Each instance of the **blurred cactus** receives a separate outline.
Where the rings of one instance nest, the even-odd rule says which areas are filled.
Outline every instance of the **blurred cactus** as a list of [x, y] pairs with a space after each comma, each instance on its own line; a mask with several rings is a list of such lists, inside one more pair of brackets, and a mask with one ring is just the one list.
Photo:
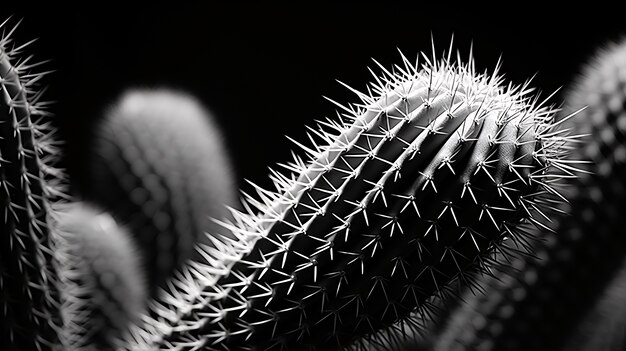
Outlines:
[[81, 203], [73, 203], [57, 209], [59, 219], [57, 229], [60, 244], [58, 255], [63, 258], [59, 270], [59, 276], [64, 288], [62, 292], [62, 312], [64, 321], [61, 338], [66, 350], [70, 351], [89, 350], [113, 350], [112, 340], [122, 334], [133, 322], [137, 322], [140, 315], [146, 307], [147, 295], [143, 274], [140, 265], [140, 258], [128, 233], [117, 225], [111, 216], [88, 205]]
[[342, 106], [344, 120], [321, 122], [320, 129], [311, 129], [311, 138], [321, 142], [308, 147], [296, 142], [307, 152], [308, 162], [298, 158], [285, 166], [292, 174], [271, 173], [277, 191], [256, 188], [259, 200], [249, 195], [245, 213], [234, 212], [234, 220], [223, 223], [237, 238], [213, 237], [214, 246], [204, 249], [208, 264], [192, 263], [180, 272], [153, 310], [153, 320], [134, 330], [122, 347], [129, 349], [273, 349], [338, 348], [406, 318], [412, 310], [427, 316], [433, 297], [446, 294], [453, 281], [463, 281], [485, 266], [495, 252], [502, 250], [505, 237], [519, 246], [515, 250], [528, 248], [527, 224], [544, 225], [542, 220], [562, 200], [555, 191], [562, 179], [573, 177], [574, 168], [561, 158], [571, 137], [554, 129], [552, 108], [539, 103], [527, 86], [503, 86], [501, 77], [476, 74], [472, 60], [467, 64], [427, 59], [423, 65], [413, 64], [403, 57], [404, 66], [395, 66], [393, 74], [388, 71], [370, 87], [371, 95], [357, 92], [362, 101], [358, 105]]
[[107, 208], [135, 237], [137, 246], [141, 251], [151, 294], [155, 295], [157, 290], [182, 262], [194, 256], [194, 244], [211, 245], [204, 233], [225, 232], [210, 217], [221, 218], [228, 214], [227, 206], [236, 206], [237, 196], [236, 183], [221, 137], [209, 113], [205, 111], [195, 99], [183, 93], [164, 89], [128, 90], [107, 112], [98, 129], [89, 163], [91, 168], [91, 190], [88, 195], [89, 199]]
[[626, 236], [622, 234], [626, 224], [626, 115], [626, 43], [602, 50], [584, 70], [579, 79], [568, 92], [565, 99], [564, 115], [587, 105], [577, 118], [564, 122], [563, 126], [574, 133], [594, 135], [585, 144], [571, 153], [572, 158], [592, 160], [593, 166], [588, 168], [593, 173], [580, 177], [580, 183], [574, 183], [568, 189], [572, 216], [559, 218], [555, 227], [557, 234], [538, 246], [537, 257], [521, 260], [514, 264], [518, 270], [504, 274], [500, 280], [489, 278], [485, 285], [489, 287], [484, 295], [468, 296], [469, 303], [461, 307], [440, 340], [437, 350], [479, 349], [484, 350], [555, 350], [563, 346], [579, 320], [594, 303], [619, 268], [626, 254]]
[[54, 131], [46, 120], [45, 103], [41, 101], [41, 90], [37, 83], [45, 73], [34, 72], [39, 63], [33, 62], [32, 57], [19, 58], [27, 44], [19, 46], [10, 37], [16, 27], [8, 28], [8, 19], [0, 27], [3, 33], [0, 39], [0, 130], [0, 331], [0, 350], [45, 350], [58, 346], [57, 330], [60, 320], [55, 255], [55, 241], [50, 229], [54, 227], [54, 217], [50, 211], [52, 201], [62, 195], [61, 174], [54, 166], [57, 152], [52, 136]]

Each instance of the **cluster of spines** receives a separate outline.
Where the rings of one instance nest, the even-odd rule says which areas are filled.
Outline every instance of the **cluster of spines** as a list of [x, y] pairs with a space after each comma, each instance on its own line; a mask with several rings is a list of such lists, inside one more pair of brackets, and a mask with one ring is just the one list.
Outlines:
[[501, 77], [476, 74], [472, 60], [467, 66], [448, 59], [411, 64], [403, 55], [404, 67], [398, 66], [378, 79], [368, 94], [357, 93], [363, 103], [344, 108], [342, 122], [325, 121], [319, 130], [311, 129], [312, 139], [321, 138], [321, 145], [302, 146], [308, 154], [308, 163], [297, 157], [285, 167], [293, 173], [289, 177], [272, 171], [276, 192], [256, 187], [259, 199], [249, 195], [245, 214], [233, 210], [234, 219], [222, 224], [235, 235], [235, 239], [215, 237], [204, 252], [208, 264], [191, 263], [171, 282], [168, 290], [153, 307], [153, 320], [132, 332], [122, 346], [127, 348], [234, 349], [289, 349], [295, 347], [341, 347], [406, 317], [413, 310], [427, 317], [431, 298], [444, 293], [454, 279], [462, 281], [490, 260], [492, 253], [502, 249], [501, 241], [508, 237], [523, 249], [529, 246], [524, 226], [529, 223], [544, 226], [545, 209], [555, 209], [558, 182], [573, 175], [575, 168], [560, 156], [571, 137], [554, 129], [553, 110], [531, 96], [527, 85], [502, 87]]
[[65, 350], [72, 351], [105, 350], [113, 350], [113, 340], [118, 337], [134, 323], [144, 311], [147, 295], [144, 276], [140, 264], [140, 257], [128, 232], [117, 224], [109, 214], [84, 203], [73, 203], [55, 208], [58, 218], [56, 230], [59, 242], [57, 255], [62, 258], [59, 270], [59, 280], [63, 287], [61, 294], [63, 325], [60, 338]]
[[16, 45], [11, 36], [17, 25], [6, 32], [8, 19], [0, 27], [4, 31], [0, 40], [0, 226], [1, 232], [0, 252], [0, 348], [7, 350], [49, 349], [58, 346], [57, 332], [60, 322], [56, 268], [54, 235], [50, 231], [56, 219], [50, 209], [52, 201], [63, 196], [62, 173], [54, 167], [58, 151], [52, 136], [54, 130], [46, 120], [46, 103], [41, 100], [42, 89], [38, 86], [40, 78], [46, 73], [36, 73], [34, 69], [39, 65], [30, 56], [24, 59], [17, 58], [28, 44]]
[[626, 254], [626, 239], [622, 229], [626, 224], [623, 214], [626, 210], [626, 116], [623, 111], [626, 104], [626, 45], [622, 43], [601, 51], [585, 69], [565, 97], [566, 112], [585, 107], [576, 118], [562, 125], [574, 133], [589, 135], [585, 143], [571, 152], [571, 157], [591, 161], [590, 173], [584, 175], [567, 190], [571, 205], [571, 216], [555, 220], [556, 235], [544, 243], [537, 243], [537, 257], [518, 261], [515, 265], [519, 269], [504, 273], [500, 280], [488, 278], [485, 294], [466, 297], [470, 302], [458, 310], [436, 345], [434, 350], [477, 349], [491, 350], [510, 349], [554, 350], [569, 344], [568, 339], [579, 320], [594, 303], [617, 271]]
[[221, 218], [229, 214], [226, 205], [235, 207], [237, 199], [236, 184], [221, 136], [211, 116], [196, 99], [182, 92], [161, 88], [157, 89], [131, 89], [125, 92], [106, 113], [97, 130], [88, 162], [90, 169], [90, 188], [87, 193], [90, 200], [103, 206], [128, 228], [141, 251], [151, 293], [153, 297], [170, 275], [184, 262], [194, 256], [194, 244], [210, 244], [204, 233], [224, 232], [211, 218]]

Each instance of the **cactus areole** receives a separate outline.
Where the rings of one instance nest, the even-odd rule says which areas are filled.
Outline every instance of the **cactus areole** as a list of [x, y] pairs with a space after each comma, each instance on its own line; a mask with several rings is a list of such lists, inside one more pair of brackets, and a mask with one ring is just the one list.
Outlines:
[[543, 225], [542, 219], [560, 198], [553, 183], [573, 175], [572, 168], [560, 157], [570, 137], [555, 130], [553, 120], [554, 109], [537, 100], [528, 86], [504, 86], [502, 77], [476, 73], [472, 57], [467, 65], [447, 58], [439, 61], [424, 57], [424, 63], [411, 63], [402, 55], [403, 64], [377, 78], [366, 94], [354, 91], [362, 101], [352, 106], [341, 106], [341, 120], [320, 122], [319, 128], [310, 128], [311, 147], [296, 142], [306, 153], [306, 161], [298, 157], [285, 166], [289, 175], [271, 172], [276, 190], [256, 189], [258, 196], [248, 196], [247, 213], [238, 213], [224, 226], [235, 234], [237, 239], [213, 238], [214, 247], [205, 247], [203, 252], [210, 265], [192, 264], [182, 270], [154, 307], [152, 317], [141, 327], [135, 328], [122, 344], [127, 349], [161, 349], [198, 350], [340, 348], [407, 317], [413, 311], [428, 313], [430, 298], [445, 291], [452, 280], [463, 279], [482, 267], [506, 237], [523, 245], [527, 238], [524, 224]]

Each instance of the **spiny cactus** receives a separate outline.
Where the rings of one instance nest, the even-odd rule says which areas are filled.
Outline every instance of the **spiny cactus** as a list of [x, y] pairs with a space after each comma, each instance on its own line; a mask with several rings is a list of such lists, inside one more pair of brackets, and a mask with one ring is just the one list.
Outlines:
[[204, 110], [196, 100], [187, 94], [165, 89], [134, 89], [125, 92], [106, 114], [98, 129], [90, 159], [91, 175], [93, 185], [88, 198], [110, 210], [118, 220], [126, 226], [135, 237], [137, 245], [143, 256], [143, 264], [148, 273], [148, 285], [152, 295], [184, 260], [193, 257], [195, 244], [211, 244], [204, 236], [204, 232], [216, 233], [223, 230], [210, 217], [221, 218], [229, 213], [224, 205], [235, 206], [237, 199], [236, 185], [221, 137], [208, 112]]
[[490, 278], [486, 294], [467, 298], [472, 301], [457, 312], [435, 350], [479, 349], [484, 350], [555, 350], [562, 346], [579, 319], [601, 293], [624, 259], [626, 252], [626, 236], [622, 234], [626, 223], [626, 115], [624, 111], [626, 104], [626, 44], [613, 46], [601, 52], [585, 69], [579, 80], [567, 93], [565, 113], [588, 105], [578, 117], [562, 124], [574, 133], [592, 135], [583, 146], [571, 153], [572, 157], [592, 161], [591, 173], [581, 177], [579, 183], [574, 183], [568, 190], [572, 216], [559, 218], [555, 226], [557, 235], [538, 247], [537, 259], [522, 260], [514, 264], [520, 269], [499, 281]]
[[53, 227], [54, 217], [49, 211], [52, 200], [62, 195], [61, 173], [53, 167], [57, 150], [51, 137], [53, 130], [45, 120], [45, 103], [41, 101], [41, 95], [38, 84], [40, 79], [45, 73], [35, 73], [34, 68], [39, 65], [33, 62], [31, 57], [19, 58], [27, 44], [20, 46], [15, 44], [10, 37], [16, 26], [6, 32], [8, 19], [0, 27], [3, 32], [0, 43], [0, 147], [0, 350], [45, 350], [57, 345], [56, 331], [60, 321], [54, 257], [55, 241], [48, 228]]
[[319, 130], [311, 128], [311, 138], [322, 140], [310, 147], [297, 143], [308, 153], [308, 163], [298, 157], [285, 166], [292, 174], [271, 173], [277, 191], [256, 188], [260, 200], [248, 195], [247, 213], [234, 212], [234, 219], [223, 224], [236, 235], [236, 240], [213, 236], [213, 247], [206, 247], [204, 253], [208, 264], [192, 263], [180, 272], [153, 309], [153, 317], [119, 344], [126, 349], [296, 349], [313, 348], [328, 349], [341, 347], [406, 317], [412, 310], [428, 316], [430, 299], [448, 289], [452, 280], [463, 280], [486, 263], [507, 237], [522, 249], [529, 245], [524, 224], [542, 225], [542, 218], [554, 205], [557, 182], [573, 175], [571, 167], [561, 156], [570, 137], [553, 129], [553, 109], [534, 99], [528, 86], [503, 86], [501, 76], [476, 73], [471, 57], [469, 65], [448, 59], [411, 64], [403, 55], [404, 64], [376, 79], [368, 94], [357, 92], [362, 103], [344, 108], [343, 120], [321, 122]]
[[110, 215], [83, 203], [72, 203], [56, 209], [58, 216], [57, 232], [59, 237], [58, 256], [62, 257], [59, 273], [59, 278], [63, 285], [62, 299], [63, 328], [60, 338], [67, 351], [92, 350], [113, 350], [112, 340], [122, 334], [144, 312], [147, 293], [138, 253], [128, 233], [116, 223]]

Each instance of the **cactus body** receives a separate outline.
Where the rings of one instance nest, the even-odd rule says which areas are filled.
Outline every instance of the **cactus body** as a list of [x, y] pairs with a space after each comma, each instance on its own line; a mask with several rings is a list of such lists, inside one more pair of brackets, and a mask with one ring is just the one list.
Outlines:
[[294, 173], [288, 176], [273, 172], [276, 192], [257, 188], [260, 200], [249, 196], [248, 213], [235, 213], [235, 219], [225, 224], [238, 239], [214, 238], [214, 247], [204, 249], [209, 265], [191, 264], [179, 273], [154, 309], [154, 319], [132, 333], [123, 346], [128, 349], [292, 349], [341, 347], [406, 317], [412, 310], [427, 315], [432, 297], [446, 292], [452, 280], [462, 280], [485, 264], [506, 236], [523, 247], [527, 239], [522, 222], [539, 223], [540, 213], [551, 206], [546, 194], [554, 192], [554, 181], [571, 175], [558, 158], [568, 137], [552, 132], [552, 111], [529, 96], [530, 90], [524, 87], [502, 87], [500, 77], [475, 74], [473, 62], [466, 65], [444, 60], [412, 65], [403, 57], [405, 65], [376, 80], [371, 95], [358, 93], [363, 103], [343, 108], [345, 120], [323, 122], [319, 130], [312, 129], [312, 138], [320, 137], [320, 145], [302, 146], [308, 154], [308, 163], [297, 157], [285, 167]]
[[626, 98], [626, 44], [602, 51], [586, 68], [578, 81], [567, 93], [565, 113], [587, 106], [576, 118], [564, 123], [563, 127], [575, 133], [592, 135], [585, 143], [571, 153], [572, 158], [590, 160], [593, 166], [588, 168], [592, 173], [583, 176], [567, 190], [572, 216], [559, 218], [554, 227], [557, 234], [542, 244], [537, 244], [537, 257], [515, 262], [516, 270], [503, 273], [500, 281], [489, 277], [485, 283], [487, 292], [483, 295], [466, 297], [470, 302], [456, 312], [435, 350], [479, 349], [484, 350], [555, 350], [563, 346], [577, 322], [593, 304], [620, 266], [626, 252], [626, 238], [623, 234], [626, 209], [626, 116], [624, 109]]
[[111, 216], [88, 205], [80, 203], [73, 203], [57, 210], [58, 218], [57, 232], [60, 239], [59, 254], [63, 259], [59, 269], [60, 280], [63, 284], [62, 298], [63, 326], [61, 340], [68, 351], [90, 350], [113, 350], [112, 340], [121, 335], [144, 311], [147, 294], [139, 257], [131, 238], [125, 230], [117, 225]]
[[[49, 230], [55, 220], [49, 211], [52, 198], [58, 197], [61, 193], [57, 177], [61, 175], [52, 167], [56, 150], [50, 136], [52, 132], [50, 126], [43, 122], [45, 104], [40, 101], [37, 82], [43, 74], [32, 72], [35, 65], [30, 58], [20, 60], [19, 56], [24, 48], [13, 44], [10, 33], [0, 39], [0, 235], [0, 350], [47, 350], [57, 345], [56, 329], [59, 324], [58, 296], [54, 259], [55, 241]], [[6, 20], [0, 27], [4, 32]]]
[[[609, 217], [619, 218], [626, 209], [626, 173], [624, 169], [626, 162], [626, 39], [601, 50], [583, 72], [575, 88], [571, 91], [567, 101], [573, 108], [578, 104], [586, 104], [590, 108], [585, 114], [588, 119], [579, 121], [571, 127], [599, 137], [599, 141], [587, 144], [584, 153], [594, 156], [596, 166], [594, 170], [598, 175], [595, 181], [602, 182], [611, 179], [607, 186], [594, 194], [598, 202], [602, 204]], [[617, 243], [618, 249], [609, 251], [614, 253], [615, 257], [611, 257], [612, 262], [622, 260], [620, 267], [613, 275], [606, 285], [599, 285], [605, 289], [592, 305], [591, 310], [585, 313], [585, 317], [579, 322], [577, 328], [572, 331], [564, 349], [569, 350], [622, 350], [626, 348], [626, 271], [624, 264], [626, 260], [626, 244], [622, 238], [624, 221], [612, 219], [610, 225], [612, 245]], [[602, 198], [616, 192], [615, 197]], [[614, 263], [609, 272], [614, 270]]]
[[194, 99], [182, 93], [163, 89], [151, 90], [128, 90], [107, 113], [96, 135], [91, 162], [91, 177], [94, 184], [89, 197], [109, 210], [134, 235], [143, 257], [143, 264], [148, 273], [148, 283], [152, 296], [180, 264], [193, 256], [194, 245], [198, 242], [207, 244], [211, 241], [204, 239], [204, 232], [217, 233], [220, 228], [210, 217], [221, 218], [229, 213], [224, 205], [235, 206], [237, 200], [236, 185], [220, 136], [209, 115]]

